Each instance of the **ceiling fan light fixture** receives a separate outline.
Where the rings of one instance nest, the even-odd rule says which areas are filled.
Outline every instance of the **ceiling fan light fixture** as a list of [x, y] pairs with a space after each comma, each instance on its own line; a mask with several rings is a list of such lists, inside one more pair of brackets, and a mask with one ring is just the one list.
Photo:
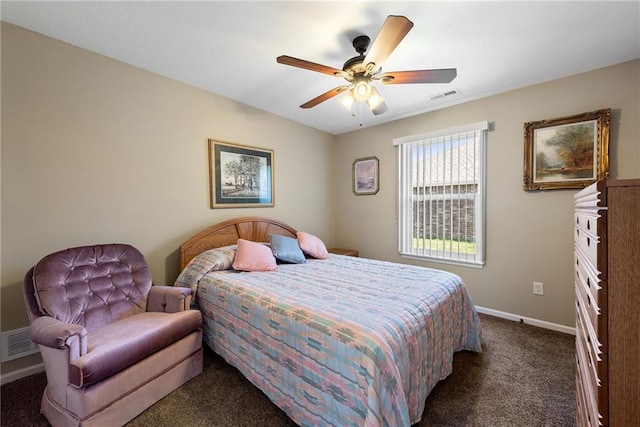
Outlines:
[[371, 93], [366, 102], [371, 110], [374, 110], [384, 102], [384, 100], [378, 91], [375, 87], [371, 87]]
[[339, 101], [347, 110], [352, 111], [353, 106], [355, 102], [355, 100], [351, 92], [351, 90], [348, 90], [346, 94], [339, 99]]
[[353, 96], [358, 102], [363, 102], [367, 100], [371, 94], [371, 86], [369, 86], [368, 81], [365, 77], [359, 76], [354, 79], [354, 83], [352, 91], [353, 92]]
[[371, 112], [375, 115], [379, 115], [385, 113], [387, 110], [388, 112], [388, 107], [386, 103], [383, 101], [376, 106], [376, 107], [371, 109]]

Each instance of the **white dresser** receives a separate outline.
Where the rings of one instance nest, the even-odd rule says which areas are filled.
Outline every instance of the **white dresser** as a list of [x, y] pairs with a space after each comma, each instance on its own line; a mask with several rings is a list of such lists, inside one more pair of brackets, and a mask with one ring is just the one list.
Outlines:
[[640, 179], [600, 181], [578, 192], [575, 197], [574, 237], [575, 241], [574, 261], [576, 301], [576, 393], [577, 405], [576, 420], [578, 426], [610, 426], [615, 427], [640, 426]]

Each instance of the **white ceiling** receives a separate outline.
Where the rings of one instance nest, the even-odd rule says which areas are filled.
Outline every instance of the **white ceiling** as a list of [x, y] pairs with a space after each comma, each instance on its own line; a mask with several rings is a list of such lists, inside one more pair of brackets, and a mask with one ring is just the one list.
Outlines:
[[[1, 1], [2, 20], [49, 36], [333, 134], [338, 134], [586, 71], [640, 58], [640, 2], [591, 1], [587, 2], [552, 1], [542, 2], [504, 1], [360, 2], [165, 2], [25, 2]], [[365, 34], [373, 40], [387, 15], [404, 15], [414, 22], [414, 27], [383, 65], [383, 72], [439, 68], [457, 68], [458, 77], [448, 84], [379, 85], [379, 89], [390, 109], [384, 114], [374, 117], [366, 108], [354, 118], [338, 101], [339, 96], [304, 111], [299, 105], [343, 83], [340, 78], [275, 63], [278, 55], [287, 55], [341, 69], [345, 60], [357, 55], [351, 43], [355, 36]], [[457, 88], [459, 94], [435, 101], [430, 97]]]

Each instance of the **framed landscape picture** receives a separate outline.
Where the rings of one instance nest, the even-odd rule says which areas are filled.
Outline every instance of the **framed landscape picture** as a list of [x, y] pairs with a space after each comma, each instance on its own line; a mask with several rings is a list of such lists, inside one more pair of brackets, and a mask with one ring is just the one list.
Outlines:
[[539, 190], [583, 188], [598, 180], [607, 178], [609, 174], [609, 162], [608, 151], [611, 108], [567, 117], [524, 123], [524, 168], [523, 189], [529, 191]]
[[265, 207], [274, 207], [273, 162], [274, 152], [272, 150], [234, 144], [209, 139], [210, 190], [211, 196], [211, 208]]
[[357, 159], [353, 162], [352, 179], [353, 191], [355, 195], [372, 195], [377, 193], [379, 189], [379, 161], [377, 157], [369, 157]]

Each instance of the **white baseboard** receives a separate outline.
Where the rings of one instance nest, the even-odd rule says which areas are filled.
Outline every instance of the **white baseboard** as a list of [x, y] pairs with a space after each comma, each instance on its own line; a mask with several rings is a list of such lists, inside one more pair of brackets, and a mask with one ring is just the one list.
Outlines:
[[543, 328], [573, 335], [575, 335], [575, 327], [571, 327], [522, 316], [515, 314], [500, 311], [477, 306], [476, 307], [477, 312], [518, 322], [520, 322]]
[[41, 361], [41, 363], [21, 369], [5, 374], [0, 375], [0, 386], [14, 381], [34, 374], [39, 373], [44, 371], [44, 365]]

